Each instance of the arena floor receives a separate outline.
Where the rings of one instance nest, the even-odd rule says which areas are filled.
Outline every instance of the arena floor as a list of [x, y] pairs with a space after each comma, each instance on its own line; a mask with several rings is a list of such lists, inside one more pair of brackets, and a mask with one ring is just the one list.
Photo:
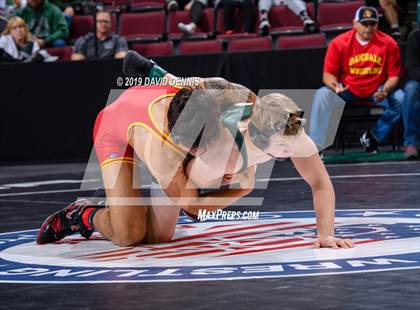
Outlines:
[[[265, 278], [202, 281], [121, 283], [0, 283], [0, 309], [191, 309], [418, 309], [420, 302], [420, 269], [408, 269], [371, 272]], [[6, 233], [36, 229], [49, 214], [61, 208], [81, 195], [88, 196], [90, 192], [81, 191], [79, 181], [84, 176], [85, 164], [35, 165], [0, 167], [0, 244]], [[405, 162], [333, 165], [327, 166], [335, 187], [337, 204], [337, 210], [360, 210], [359, 214], [374, 214], [387, 213], [386, 209], [393, 209], [394, 214], [398, 214], [398, 210], [416, 209], [420, 215], [420, 162]], [[254, 196], [264, 196], [264, 203], [258, 210], [267, 212], [284, 211], [312, 210], [312, 197], [309, 187], [299, 178], [289, 162], [276, 164], [267, 190], [255, 190]], [[420, 261], [420, 244], [417, 238], [412, 238], [414, 247], [418, 246], [417, 257]], [[341, 250], [321, 249], [326, 253], [331, 253], [331, 260]], [[411, 226], [414, 233], [419, 233], [418, 222]], [[288, 252], [298, 251], [292, 248]], [[195, 259], [200, 260], [199, 254]]]

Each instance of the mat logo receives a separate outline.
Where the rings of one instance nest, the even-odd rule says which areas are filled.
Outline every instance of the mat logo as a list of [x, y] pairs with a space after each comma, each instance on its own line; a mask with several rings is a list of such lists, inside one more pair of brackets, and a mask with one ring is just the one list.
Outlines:
[[351, 237], [357, 245], [354, 249], [313, 249], [312, 245], [316, 231], [313, 211], [285, 212], [261, 212], [258, 220], [246, 222], [242, 221], [232, 221], [193, 223], [184, 217], [180, 219], [174, 239], [171, 243], [120, 248], [105, 240], [98, 234], [94, 234], [93, 240], [86, 240], [79, 237], [69, 237], [58, 243], [40, 246], [35, 244], [36, 230], [0, 234], [0, 282], [129, 282], [221, 280], [315, 275], [420, 268], [420, 210], [345, 210], [336, 212], [336, 234], [342, 237]]

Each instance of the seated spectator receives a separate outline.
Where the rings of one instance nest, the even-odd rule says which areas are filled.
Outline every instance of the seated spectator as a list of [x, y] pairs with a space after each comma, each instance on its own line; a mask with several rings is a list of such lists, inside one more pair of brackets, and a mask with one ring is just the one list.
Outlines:
[[270, 10], [273, 5], [277, 6], [281, 5], [285, 5], [295, 14], [302, 20], [304, 27], [306, 32], [313, 33], [317, 31], [317, 27], [314, 21], [310, 17], [306, 9], [306, 3], [302, 0], [260, 0], [258, 6], [260, 17], [260, 21], [259, 28], [261, 35], [268, 35], [270, 26], [268, 15]]
[[73, 17], [76, 13], [77, 12], [78, 14], [82, 13], [83, 9], [82, 10], [83, 5], [83, 1], [81, 0], [50, 0], [53, 4], [59, 7], [69, 26], [70, 28], [72, 21]]
[[[203, 14], [203, 10], [208, 6], [208, 0], [189, 0], [185, 1], [181, 0], [176, 1], [172, 0], [168, 4], [168, 8], [171, 8], [173, 11], [173, 8], [180, 8], [184, 10], [189, 11], [190, 13], [191, 22], [187, 24], [180, 22], [178, 25], [178, 29], [183, 32], [190, 35], [196, 33], [197, 26], [200, 22], [202, 18]], [[176, 5], [170, 4], [174, 2], [176, 3]]]
[[31, 35], [24, 20], [19, 17], [15, 16], [10, 18], [5, 31], [2, 34], [0, 38], [0, 62], [34, 62], [53, 61], [57, 60], [57, 57], [50, 56], [46, 51], [42, 51], [37, 43], [31, 40]]
[[243, 13], [244, 31], [247, 33], [251, 33], [255, 32], [254, 26], [255, 24], [255, 4], [254, 0], [216, 0], [215, 5], [216, 9], [222, 7], [224, 10], [224, 18], [225, 34], [234, 34], [235, 25], [234, 12], [236, 8], [243, 8]]
[[23, 9], [17, 11], [15, 15], [22, 17], [27, 24], [30, 31], [33, 35], [35, 40], [41, 48], [50, 46], [55, 47], [62, 47], [66, 45], [65, 41], [69, 34], [69, 30], [67, 22], [58, 7], [48, 2], [48, 0], [28, 0], [28, 5]]
[[407, 60], [406, 64], [407, 70], [407, 77], [408, 79], [405, 85], [405, 99], [403, 105], [404, 137], [405, 153], [404, 155], [406, 159], [414, 159], [419, 158], [419, 152], [418, 148], [420, 145], [420, 30], [415, 30], [408, 36], [407, 47]]
[[394, 38], [398, 40], [401, 36], [399, 24], [399, 21], [397, 9], [397, 0], [379, 0], [379, 3], [384, 12], [386, 18], [389, 24], [391, 29], [391, 33]]
[[0, 11], [1, 11], [4, 13], [0, 14], [1, 15], [8, 17], [12, 16], [18, 9], [22, 9], [26, 7], [27, 5], [27, 0], [0, 0]]
[[313, 100], [310, 130], [310, 135], [319, 148], [326, 148], [329, 122], [333, 117], [333, 111], [339, 111], [347, 103], [364, 101], [377, 103], [385, 108], [384, 114], [380, 118], [372, 130], [366, 131], [360, 139], [367, 153], [378, 153], [377, 145], [385, 139], [392, 128], [401, 117], [402, 102], [404, 98], [404, 92], [397, 88], [401, 71], [400, 52], [398, 45], [393, 38], [378, 30], [378, 13], [375, 8], [363, 6], [357, 10], [353, 24], [355, 28], [338, 36], [332, 40], [328, 48], [324, 63], [323, 81], [326, 86], [317, 91]]
[[113, 58], [124, 58], [128, 49], [128, 46], [125, 38], [111, 32], [112, 24], [111, 14], [106, 11], [101, 11], [96, 14], [97, 31], [96, 34], [97, 49], [95, 53], [95, 36], [93, 32], [87, 34], [83, 36], [76, 41], [73, 54], [71, 58], [73, 60], [80, 60], [100, 58], [100, 59]]
[[399, 24], [399, 19], [397, 5], [397, 0], [366, 0], [366, 5], [376, 7], [380, 7], [383, 11], [386, 19], [390, 26], [391, 31], [391, 35], [397, 40], [399, 40], [401, 36]]

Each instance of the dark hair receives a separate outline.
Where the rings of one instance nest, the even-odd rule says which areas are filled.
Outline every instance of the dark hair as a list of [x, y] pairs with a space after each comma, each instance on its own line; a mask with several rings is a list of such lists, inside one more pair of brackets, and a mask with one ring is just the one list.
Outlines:
[[110, 17], [112, 23], [112, 15], [110, 11], [104, 10], [100, 10], [96, 12], [96, 16], [97, 15], [101, 13], [108, 14], [109, 18]]
[[219, 104], [211, 94], [205, 90], [198, 90], [190, 88], [183, 88], [174, 96], [170, 104], [167, 114], [169, 131], [171, 136], [175, 143], [178, 143], [188, 148], [206, 147], [219, 136], [220, 130], [220, 115], [221, 113]]

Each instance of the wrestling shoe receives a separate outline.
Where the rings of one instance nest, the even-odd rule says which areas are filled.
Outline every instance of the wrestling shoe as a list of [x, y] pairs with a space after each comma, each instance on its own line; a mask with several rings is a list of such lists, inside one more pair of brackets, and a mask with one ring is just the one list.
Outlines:
[[[82, 216], [85, 211], [89, 211], [89, 217], [99, 208], [104, 208], [100, 206], [93, 206], [89, 200], [85, 199], [80, 199], [67, 206], [67, 207], [49, 216], [42, 225], [37, 235], [37, 239], [36, 240], [37, 244], [41, 244], [52, 243], [60, 240], [69, 235], [79, 232], [81, 236], [87, 239], [91, 236], [94, 231], [94, 228], [90, 228], [85, 225]], [[90, 208], [91, 210], [86, 210]]]
[[364, 148], [365, 153], [370, 154], [375, 154], [379, 153], [378, 147], [378, 143], [374, 136], [372, 134], [370, 130], [368, 131], [366, 131], [360, 138], [360, 142]]

